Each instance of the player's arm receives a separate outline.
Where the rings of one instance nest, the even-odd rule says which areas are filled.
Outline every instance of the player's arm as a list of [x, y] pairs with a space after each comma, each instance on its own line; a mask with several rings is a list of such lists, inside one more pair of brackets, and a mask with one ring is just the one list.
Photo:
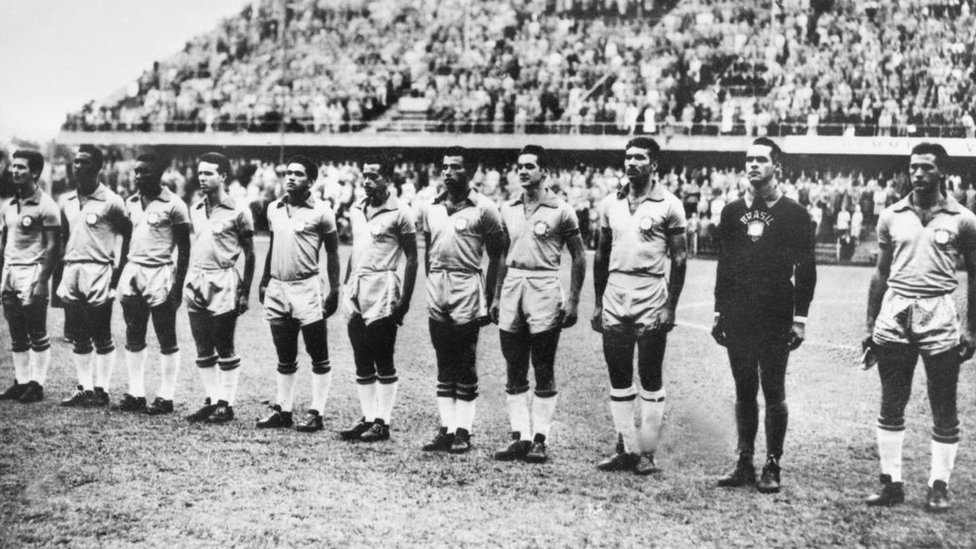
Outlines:
[[423, 231], [424, 240], [425, 244], [424, 263], [425, 271], [425, 275], [429, 276], [430, 268], [430, 261], [431, 239], [431, 234], [427, 231]]
[[609, 275], [609, 259], [612, 249], [612, 230], [606, 227], [601, 227], [598, 234], [597, 244], [594, 255], [594, 282], [595, 298], [594, 311], [591, 321], [591, 325], [594, 330], [598, 332], [603, 332], [602, 319], [602, 303]]
[[61, 282], [65, 265], [64, 258], [66, 251], [66, 247], [70, 233], [67, 219], [64, 213], [63, 208], [60, 211], [59, 244], [59, 248], [55, 251], [55, 261], [51, 277], [53, 291], [51, 295], [51, 306], [55, 308], [63, 308], [64, 304], [57, 292]]
[[664, 332], [672, 331], [676, 318], [676, 308], [685, 282], [687, 257], [687, 239], [684, 227], [673, 229], [667, 239], [667, 247], [671, 262], [668, 284], [668, 299], [659, 321], [659, 329]]
[[730, 221], [726, 215], [729, 210], [728, 205], [722, 210], [719, 223], [715, 230], [715, 239], [717, 246], [718, 255], [716, 271], [716, 281], [714, 295], [715, 300], [712, 333], [713, 338], [718, 344], [725, 346], [727, 342], [723, 315], [727, 313], [727, 308], [731, 286], [731, 276], [729, 269], [732, 254], [731, 237], [728, 233], [728, 229]]
[[[499, 280], [498, 276], [499, 272], [502, 250], [505, 246], [506, 237], [504, 231], [498, 230], [487, 234], [485, 239], [486, 249], [489, 259], [486, 275], [486, 288], [495, 288]], [[489, 307], [492, 306], [494, 296], [492, 292], [486, 292]]]
[[502, 232], [503, 237], [501, 247], [499, 251], [498, 270], [496, 277], [496, 283], [492, 289], [494, 297], [491, 301], [491, 305], [489, 309], [489, 314], [493, 323], [497, 324], [499, 320], [500, 308], [500, 300], [505, 278], [507, 275], [507, 255], [510, 245], [510, 240], [507, 235], [507, 232]]
[[271, 278], [271, 263], [274, 241], [274, 232], [269, 232], [269, 242], [268, 249], [266, 254], [262, 278], [259, 284], [259, 301], [263, 304], [264, 302], [266, 290]]
[[173, 234], [177, 249], [178, 254], [176, 267], [174, 277], [174, 283], [170, 291], [168, 298], [169, 306], [174, 309], [178, 309], [182, 301], [183, 287], [187, 273], [189, 263], [190, 249], [190, 227], [189, 223], [181, 223], [173, 226]]
[[800, 346], [805, 338], [806, 319], [808, 314], [810, 304], [813, 298], [817, 279], [815, 255], [815, 247], [814, 224], [805, 211], [802, 213], [800, 225], [794, 233], [796, 251], [795, 252], [796, 261], [794, 271], [794, 318], [791, 330], [789, 348], [793, 351]]
[[961, 340], [961, 348], [960, 357], [962, 361], [970, 360], [976, 350], [976, 249], [971, 249], [963, 252], [967, 276], [967, 302], [966, 325], [962, 333]]
[[578, 309], [582, 288], [585, 278], [586, 266], [585, 247], [581, 236], [578, 230], [566, 242], [571, 258], [571, 269], [570, 290], [564, 310], [561, 327], [566, 328], [573, 326], [578, 320]]
[[[44, 228], [45, 240], [45, 248], [43, 256], [44, 257], [38, 283], [33, 290], [34, 297], [44, 299], [48, 298], [48, 290], [51, 277], [59, 261], [60, 239], [60, 228], [56, 226]], [[2, 269], [2, 260], [0, 260], [0, 269]], [[0, 250], [0, 256], [4, 252]]]
[[[7, 237], [6, 231], [0, 230], [0, 273], [2, 273], [4, 265], [5, 249], [6, 245]], [[2, 222], [2, 216], [0, 216], [0, 222]]]
[[419, 266], [416, 233], [408, 233], [404, 234], [400, 234], [398, 240], [400, 246], [404, 253], [406, 260], [404, 274], [403, 287], [400, 298], [394, 308], [394, 316], [398, 323], [402, 324], [403, 320], [409, 309], [411, 299], [415, 286], [416, 278]]
[[338, 232], [334, 230], [330, 232], [322, 235], [323, 243], [327, 258], [327, 275], [330, 288], [324, 307], [324, 315], [327, 319], [337, 310], [338, 306], [340, 271], [340, 260], [338, 250]]
[[870, 283], [868, 297], [866, 325], [869, 339], [873, 332], [875, 322], [880, 310], [884, 296], [888, 288], [887, 282], [890, 275], [890, 271], [893, 259], [893, 250], [889, 247], [880, 247], [876, 268]]
[[249, 297], [255, 270], [256, 262], [253, 240], [253, 233], [240, 236], [240, 242], [244, 258], [244, 270], [243, 279], [238, 291], [237, 302], [237, 311], [238, 315], [243, 314], [248, 309]]
[[127, 262], [132, 232], [132, 224], [130, 219], [120, 210], [115, 223], [117, 231], [122, 240], [117, 269], [113, 273], [110, 286], [111, 289], [116, 289], [124, 267]]

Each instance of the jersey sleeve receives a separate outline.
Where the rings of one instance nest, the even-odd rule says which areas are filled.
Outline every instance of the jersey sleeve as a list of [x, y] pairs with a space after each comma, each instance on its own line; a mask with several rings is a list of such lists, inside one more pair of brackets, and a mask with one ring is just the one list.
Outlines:
[[52, 200], [46, 197], [45, 198], [47, 199], [42, 202], [44, 206], [41, 215], [42, 226], [45, 228], [59, 228], [61, 224], [61, 213], [57, 204]]
[[502, 232], [501, 217], [497, 208], [490, 204], [487, 204], [482, 207], [480, 222], [481, 235], [488, 236], [493, 234]]
[[398, 209], [397, 216], [397, 227], [399, 234], [404, 235], [416, 233], [417, 222], [414, 218], [413, 214], [409, 207], [402, 207]]
[[610, 200], [613, 200], [609, 196], [597, 203], [597, 205], [599, 220], [599, 228], [602, 230], [610, 230], [611, 227], [609, 219]]
[[318, 221], [318, 228], [321, 235], [335, 233], [337, 229], [335, 215], [332, 210], [327, 204], [320, 207], [320, 215]]
[[430, 204], [425, 202], [419, 205], [418, 213], [417, 218], [417, 230], [422, 233], [430, 233], [427, 217]]
[[968, 253], [976, 251], [976, 215], [968, 211], [964, 211], [959, 225], [958, 248], [962, 253]]
[[249, 237], [254, 235], [254, 225], [252, 213], [249, 208], [241, 208], [238, 212], [237, 218], [238, 230], [241, 237]]
[[172, 200], [174, 204], [170, 216], [172, 226], [173, 225], [181, 225], [190, 223], [188, 209], [186, 204], [181, 199], [173, 198]]
[[106, 215], [112, 225], [119, 231], [126, 230], [131, 226], [131, 222], [125, 202], [118, 195], [113, 195], [108, 201], [108, 205]]
[[686, 231], [687, 223], [683, 206], [679, 199], [675, 198], [669, 201], [669, 206], [665, 222], [666, 228], [666, 234], [670, 236], [678, 234], [682, 234]]
[[579, 222], [574, 210], [566, 204], [561, 208], [560, 225], [558, 232], [562, 237], [568, 239], [580, 233]]
[[877, 229], [878, 245], [881, 250], [891, 250], [893, 246], [890, 231], [890, 212], [886, 210], [881, 213], [877, 225]]

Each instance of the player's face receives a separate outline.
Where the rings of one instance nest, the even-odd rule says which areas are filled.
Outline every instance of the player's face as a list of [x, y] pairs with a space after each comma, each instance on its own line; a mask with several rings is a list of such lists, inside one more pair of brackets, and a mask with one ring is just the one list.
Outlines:
[[201, 189], [204, 193], [212, 193], [218, 191], [224, 183], [226, 179], [226, 174], [221, 174], [216, 164], [205, 162], [200, 162], [197, 169], [198, 177]]
[[134, 168], [134, 180], [139, 191], [142, 192], [153, 194], [159, 190], [161, 183], [161, 175], [152, 163], [137, 161]]
[[388, 181], [380, 174], [380, 164], [363, 164], [364, 191], [367, 197], [372, 201], [374, 199], [383, 198], [387, 197]]
[[760, 186], [770, 181], [775, 173], [776, 168], [771, 155], [772, 151], [771, 147], [763, 145], [752, 145], [747, 149], [745, 164], [746, 174], [749, 181], [753, 186]]
[[462, 191], [467, 188], [468, 182], [468, 176], [465, 166], [463, 156], [444, 156], [442, 164], [442, 173], [445, 185], [450, 191]]
[[78, 152], [73, 159], [73, 173], [77, 181], [82, 182], [87, 182], [96, 180], [98, 172], [94, 161], [89, 153], [85, 152]]
[[309, 189], [309, 179], [305, 167], [299, 163], [291, 163], [286, 167], [285, 176], [285, 188], [288, 193], [297, 196], [302, 195]]
[[538, 159], [537, 155], [529, 154], [523, 154], [518, 157], [517, 166], [517, 170], [520, 181], [523, 188], [531, 187], [540, 185], [545, 176], [543, 169], [539, 165]]
[[18, 186], [29, 185], [34, 180], [29, 168], [27, 159], [21, 158], [14, 158], [11, 164], [10, 169], [14, 184]]
[[913, 154], [910, 158], [909, 170], [911, 182], [913, 189], [923, 192], [932, 193], [939, 191], [942, 178], [941, 169], [937, 166], [935, 154]]
[[630, 180], [644, 180], [648, 179], [656, 168], [656, 163], [652, 158], [649, 150], [637, 147], [629, 147], [625, 152], [624, 166], [626, 175]]

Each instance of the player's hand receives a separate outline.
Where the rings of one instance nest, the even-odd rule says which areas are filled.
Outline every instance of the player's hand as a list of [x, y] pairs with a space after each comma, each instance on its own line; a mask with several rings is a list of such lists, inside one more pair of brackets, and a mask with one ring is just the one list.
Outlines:
[[861, 343], [862, 356], [861, 361], [861, 369], [867, 371], [876, 365], [878, 361], [877, 354], [875, 350], [875, 344], [873, 340], [873, 336], [870, 334], [864, 338]]
[[792, 326], [790, 330], [788, 346], [789, 351], [793, 351], [800, 347], [805, 339], [805, 324], [801, 322], [793, 322]]
[[268, 285], [268, 281], [261, 281], [258, 288], [259, 302], [263, 305], [265, 301], [266, 292]]
[[674, 310], [669, 307], [663, 307], [658, 316], [658, 321], [657, 332], [662, 333], [668, 333], [675, 327], [676, 314]]
[[50, 306], [53, 308], [64, 308], [65, 304], [62, 298], [55, 292], [51, 295], [50, 302]]
[[171, 310], [177, 310], [180, 306], [182, 302], [182, 293], [181, 288], [174, 285], [174, 287], [169, 293], [167, 299], [167, 303]]
[[602, 310], [602, 306], [598, 306], [594, 308], [594, 312], [591, 318], [591, 326], [593, 330], [599, 333], [603, 333]]
[[492, 318], [490, 314], [487, 314], [476, 318], [473, 322], [474, 325], [479, 328], [489, 325], [493, 322]]
[[331, 290], [325, 300], [324, 305], [323, 304], [324, 309], [323, 313], [325, 318], [331, 317], [338, 309], [339, 293], [337, 290]]
[[728, 341], [727, 332], [726, 334], [724, 320], [721, 315], [716, 315], [713, 321], [713, 325], [711, 333], [714, 340], [723, 347], [727, 345]]
[[495, 300], [489, 308], [489, 314], [490, 322], [497, 325], [499, 323], [500, 313], [500, 307], [498, 301], [499, 300]]
[[249, 296], [244, 292], [238, 292], [236, 299], [236, 314], [239, 316], [244, 314], [248, 310], [249, 306]]
[[561, 328], [569, 328], [575, 325], [578, 320], [578, 306], [575, 304], [567, 304], [560, 311], [559, 324]]
[[46, 301], [48, 297], [48, 283], [39, 281], [32, 285], [29, 297], [31, 302], [34, 303], [42, 301]]
[[402, 296], [394, 305], [392, 313], [393, 318], [399, 326], [403, 326], [403, 321], [409, 309], [409, 301]]
[[972, 334], [964, 331], [960, 338], [959, 353], [960, 363], [970, 360], [976, 352], [976, 339]]

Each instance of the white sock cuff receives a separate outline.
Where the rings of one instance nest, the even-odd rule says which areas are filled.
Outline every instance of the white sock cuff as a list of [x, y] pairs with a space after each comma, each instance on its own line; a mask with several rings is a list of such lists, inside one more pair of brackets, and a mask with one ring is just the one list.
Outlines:
[[638, 393], [636, 388], [632, 385], [628, 387], [620, 389], [614, 388], [610, 388], [610, 394], [611, 400], [618, 401], [623, 401], [634, 400]]
[[642, 388], [640, 389], [639, 393], [641, 400], [649, 402], [663, 402], [666, 397], [666, 391], [663, 387], [656, 391], [649, 391]]

